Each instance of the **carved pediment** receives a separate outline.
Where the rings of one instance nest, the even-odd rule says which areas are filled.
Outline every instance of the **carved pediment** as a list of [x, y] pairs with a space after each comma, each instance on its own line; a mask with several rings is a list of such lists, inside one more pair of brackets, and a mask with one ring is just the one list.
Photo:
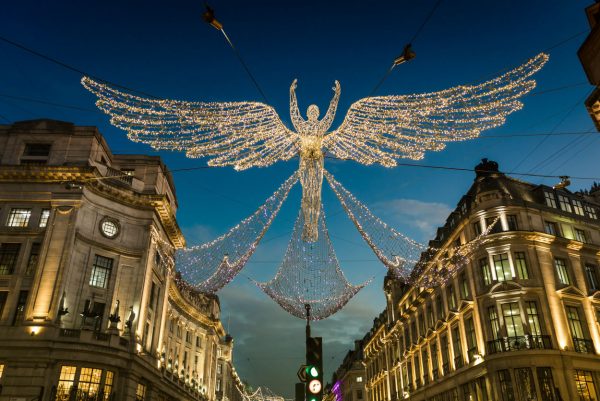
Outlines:
[[513, 281], [504, 281], [498, 283], [491, 287], [489, 294], [494, 293], [512, 291], [519, 291], [523, 290], [523, 286]]
[[434, 326], [436, 330], [440, 330], [441, 328], [445, 327], [446, 324], [444, 320], [438, 320], [435, 324], [435, 326]]
[[472, 306], [472, 301], [465, 300], [461, 300], [461, 301], [458, 307], [458, 311], [463, 311], [467, 309]]
[[557, 293], [564, 296], [571, 297], [581, 298], [585, 297], [585, 295], [582, 291], [575, 287], [571, 285], [570, 285], [558, 290], [557, 289]]

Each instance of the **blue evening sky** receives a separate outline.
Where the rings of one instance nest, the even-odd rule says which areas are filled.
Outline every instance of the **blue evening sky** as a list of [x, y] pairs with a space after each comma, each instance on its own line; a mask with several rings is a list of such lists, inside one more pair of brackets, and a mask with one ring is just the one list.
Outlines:
[[[182, 1], [64, 1], [44, 2], [25, 0], [4, 3], [0, 15], [0, 35], [105, 79], [164, 98], [204, 101], [262, 100], [220, 33], [202, 22], [203, 2]], [[295, 77], [299, 80], [297, 92], [302, 111], [313, 102], [324, 111], [331, 97], [333, 80], [339, 80], [343, 89], [334, 128], [340, 123], [351, 103], [367, 95], [418, 28], [435, 1], [231, 1], [215, 0], [210, 4], [283, 120], [289, 124], [288, 86]], [[394, 70], [377, 94], [401, 94], [431, 91], [487, 79], [588, 28], [584, 10], [592, 0], [550, 0], [506, 1], [445, 0], [413, 44], [417, 59]], [[559, 132], [580, 132], [594, 129], [582, 103], [590, 89], [576, 54], [585, 34], [551, 49], [549, 64], [537, 75], [538, 91], [567, 87], [524, 98], [525, 108], [509, 117], [504, 127], [485, 133], [477, 140], [450, 144], [443, 152], [426, 154], [423, 164], [473, 168], [483, 156], [498, 161], [502, 170], [576, 176], [600, 176], [595, 158], [600, 148], [598, 135], [550, 137], [532, 153], [543, 137], [497, 137], [502, 135]], [[297, 186], [242, 275], [220, 293], [224, 323], [236, 340], [235, 363], [242, 378], [254, 386], [265, 385], [286, 396], [292, 396], [296, 370], [303, 358], [303, 322], [288, 315], [249, 282], [247, 276], [264, 281], [273, 276], [285, 250], [299, 206], [299, 191]], [[327, 161], [326, 166], [345, 186], [394, 227], [420, 241], [427, 242], [473, 181], [473, 173], [406, 167], [389, 168]], [[128, 142], [125, 133], [109, 125], [107, 117], [95, 109], [93, 96], [79, 85], [80, 75], [0, 42], [0, 119], [3, 123], [45, 117], [98, 127], [115, 153], [155, 153], [147, 146]], [[297, 160], [238, 173], [227, 167], [174, 173], [179, 203], [178, 220], [190, 245], [214, 238], [254, 211], [296, 168]], [[357, 283], [374, 276], [375, 281], [352, 300], [342, 312], [314, 325], [314, 333], [325, 337], [325, 366], [328, 378], [354, 341], [366, 333], [385, 304], [381, 288], [385, 271], [359, 237], [327, 187], [323, 191], [330, 233], [348, 280]], [[159, 152], [171, 169], [205, 166], [206, 160], [188, 159], [177, 153]], [[16, 96], [80, 107], [83, 111], [10, 98]], [[591, 181], [573, 180], [572, 190], [590, 187]], [[523, 178], [531, 182], [554, 184], [554, 179]]]

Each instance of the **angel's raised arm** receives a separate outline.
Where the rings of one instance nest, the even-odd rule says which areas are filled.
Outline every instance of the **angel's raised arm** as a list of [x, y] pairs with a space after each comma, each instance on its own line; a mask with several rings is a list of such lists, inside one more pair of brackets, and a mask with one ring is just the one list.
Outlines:
[[330, 127], [333, 122], [336, 113], [338, 102], [340, 97], [341, 89], [339, 82], [336, 79], [334, 89], [334, 95], [330, 102], [330, 104], [326, 114], [323, 119], [319, 123], [319, 131], [324, 133]]
[[305, 125], [305, 121], [302, 117], [298, 108], [297, 98], [295, 93], [295, 89], [297, 86], [297, 79], [294, 79], [290, 87], [290, 115], [292, 123], [298, 132], [301, 132], [304, 125]]

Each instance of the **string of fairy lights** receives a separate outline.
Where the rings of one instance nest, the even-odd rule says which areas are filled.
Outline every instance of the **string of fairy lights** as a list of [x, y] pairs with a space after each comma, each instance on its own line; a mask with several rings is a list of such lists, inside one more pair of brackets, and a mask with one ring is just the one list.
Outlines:
[[324, 213], [322, 209], [318, 218], [318, 235], [316, 241], [308, 242], [304, 240], [303, 231], [305, 224], [305, 216], [301, 210], [299, 214], [283, 260], [274, 278], [267, 283], [256, 283], [259, 287], [285, 310], [289, 313], [299, 318], [306, 318], [306, 312], [305, 305], [311, 305], [310, 320], [317, 320], [324, 319], [338, 311], [369, 282], [356, 286], [350, 284], [345, 277], [341, 269], [327, 230]]

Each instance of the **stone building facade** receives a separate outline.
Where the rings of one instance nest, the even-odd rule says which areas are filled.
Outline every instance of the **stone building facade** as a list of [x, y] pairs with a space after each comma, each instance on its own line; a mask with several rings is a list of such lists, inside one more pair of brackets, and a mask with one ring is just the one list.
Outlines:
[[[198, 293], [176, 277], [173, 268], [173, 251], [186, 245], [176, 220], [177, 200], [172, 177], [158, 156], [113, 154], [96, 128], [75, 126], [70, 123], [48, 120], [35, 120], [0, 126], [0, 401], [142, 400], [147, 401], [190, 400], [216, 401], [235, 398], [222, 392], [222, 388], [240, 378], [224, 377], [222, 365], [231, 363], [233, 341], [226, 334], [219, 317], [219, 298]], [[236, 372], [229, 368], [227, 376]]]
[[[485, 160], [478, 167], [475, 182], [429, 244], [438, 251], [422, 257], [432, 267], [442, 258], [484, 233], [484, 241], [470, 254], [468, 262], [460, 265], [441, 285], [430, 288], [404, 285], [390, 276], [386, 277], [384, 288], [388, 305], [365, 340], [364, 357], [367, 373], [367, 401], [424, 400], [447, 401], [519, 401], [598, 400], [600, 387], [600, 187], [594, 185], [591, 191], [574, 193], [565, 188], [560, 189], [524, 182], [501, 174], [496, 163]], [[498, 222], [487, 235], [484, 230], [498, 218]]]
[[365, 367], [363, 363], [363, 356], [362, 341], [355, 341], [355, 345], [354, 349], [347, 352], [341, 364], [332, 376], [332, 381], [326, 387], [324, 399], [331, 401], [366, 401], [366, 393], [365, 389], [366, 377]]

